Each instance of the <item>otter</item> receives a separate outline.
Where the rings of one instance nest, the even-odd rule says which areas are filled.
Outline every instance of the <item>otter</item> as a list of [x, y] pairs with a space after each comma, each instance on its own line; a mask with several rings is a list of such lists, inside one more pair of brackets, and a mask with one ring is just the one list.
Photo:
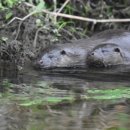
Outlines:
[[[130, 32], [122, 30], [109, 30], [96, 34], [90, 38], [73, 41], [73, 43], [69, 43], [53, 45], [44, 50], [41, 56], [35, 61], [34, 66], [38, 68], [44, 68], [63, 67], [67, 67], [86, 66], [87, 63], [90, 67], [93, 64], [97, 64], [97, 61], [98, 61], [98, 65], [100, 61], [100, 63], [105, 66], [110, 65], [122, 63], [126, 62], [128, 60], [124, 60], [125, 58], [127, 59], [128, 58], [129, 60], [130, 44]], [[109, 54], [111, 53], [110, 60], [108, 55], [107, 57], [106, 54], [107, 53], [100, 53], [100, 52], [102, 49], [106, 51], [108, 50]], [[113, 60], [116, 56], [120, 57], [120, 58], [114, 61]], [[95, 60], [96, 58], [97, 56], [99, 60]], [[115, 49], [113, 48], [119, 48], [117, 49], [113, 50]], [[105, 60], [100, 60], [102, 58]], [[103, 58], [102, 56], [103, 54]], [[87, 58], [87, 62], [86, 60]]]
[[47, 68], [64, 67], [72, 67], [85, 66], [85, 61], [87, 53], [87, 52], [91, 49], [86, 47], [88, 46], [85, 42], [88, 40], [89, 42], [89, 39], [86, 40], [75, 41], [78, 43], [69, 43], [53, 45], [50, 46], [44, 50], [43, 51], [41, 55], [37, 59], [34, 63], [34, 67], [36, 68], [40, 68], [42, 69], [46, 68], [47, 70]]
[[91, 67], [108, 67], [112, 65], [118, 65], [122, 64], [126, 63], [125, 64], [129, 62], [130, 60], [130, 56], [128, 59], [129, 54], [127, 57], [128, 52], [126, 52], [117, 45], [113, 43], [104, 43], [106, 44], [102, 44], [97, 46], [91, 50], [92, 51], [88, 53], [87, 57], [87, 61], [86, 61], [88, 66]]
[[[102, 35], [99, 35], [98, 33], [99, 39], [96, 41], [100, 42], [101, 40], [101, 44], [96, 45], [91, 51], [87, 53], [86, 64], [90, 67], [105, 67], [117, 65], [123, 65], [130, 64], [130, 32], [124, 31], [120, 31], [116, 32], [116, 35], [114, 32], [115, 32], [115, 30], [106, 33], [106, 32]], [[109, 35], [106, 38], [103, 35]], [[111, 34], [114, 33], [114, 34], [113, 35]]]

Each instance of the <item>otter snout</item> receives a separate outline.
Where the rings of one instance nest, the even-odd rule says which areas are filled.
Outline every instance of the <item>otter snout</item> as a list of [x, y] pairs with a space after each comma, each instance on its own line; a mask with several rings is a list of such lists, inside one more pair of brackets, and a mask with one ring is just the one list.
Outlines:
[[43, 60], [39, 60], [38, 62], [37, 60], [37, 64], [41, 66], [43, 66], [44, 63]]
[[36, 69], [40, 69], [43, 68], [44, 64], [42, 60], [38, 60], [33, 63], [33, 67]]

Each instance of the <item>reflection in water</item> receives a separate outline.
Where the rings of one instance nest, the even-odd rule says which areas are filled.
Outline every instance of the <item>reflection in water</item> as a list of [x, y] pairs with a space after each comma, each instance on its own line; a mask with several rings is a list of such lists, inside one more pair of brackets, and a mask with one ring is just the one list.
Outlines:
[[28, 109], [24, 108], [21, 107], [15, 104], [7, 104], [9, 105], [2, 103], [0, 107], [0, 130], [26, 130], [27, 125], [29, 117], [29, 113]]
[[129, 130], [130, 126], [130, 119], [129, 121], [130, 115], [130, 111], [129, 107], [130, 107], [127, 101], [121, 101], [117, 103], [116, 102], [112, 103], [111, 101], [105, 102], [107, 101], [99, 101], [89, 100], [91, 101], [81, 102], [74, 102], [76, 103], [61, 106], [59, 105], [51, 107], [47, 109], [41, 107], [36, 110], [37, 109], [31, 109], [31, 112], [29, 109], [21, 107], [15, 104], [5, 105], [5, 104], [0, 107], [0, 130], [44, 130], [42, 129], [49, 130], [100, 130], [109, 130], [113, 129], [120, 130], [120, 129], [124, 130]]
[[[130, 126], [130, 103], [129, 99], [123, 98], [116, 100], [93, 100], [77, 101], [73, 103], [63, 104], [59, 104], [52, 106], [46, 105], [46, 107], [41, 105], [31, 108], [21, 107], [17, 104], [19, 100], [10, 101], [9, 106], [1, 103], [0, 112], [0, 130], [129, 130]], [[58, 89], [70, 91], [79, 95], [83, 94], [88, 90], [94, 88], [102, 90], [103, 89], [114, 89], [120, 87], [129, 87], [130, 85], [129, 77], [130, 73], [126, 71], [125, 72], [126, 68], [120, 69], [120, 68], [104, 70], [93, 70], [79, 69], [56, 69], [48, 70], [41, 72], [34, 72], [32, 75], [30, 71], [29, 74], [17, 75], [20, 77], [17, 77], [18, 81], [17, 83], [24, 83], [28, 84], [30, 88], [26, 91], [22, 88], [24, 92], [20, 91], [19, 95], [26, 92], [26, 95], [31, 98], [38, 93], [37, 89], [39, 86], [35, 85], [39, 82], [44, 82], [53, 88], [58, 88]], [[57, 94], [63, 96], [60, 90]], [[43, 99], [44, 97], [43, 92], [41, 95]], [[15, 81], [14, 79], [10, 81]]]
[[[39, 129], [43, 127], [44, 129], [55, 130], [99, 130], [109, 130], [113, 128], [117, 129], [124, 129], [129, 130], [130, 126], [130, 122], [129, 118], [130, 118], [129, 108], [130, 107], [125, 104], [121, 103], [116, 104], [112, 104], [103, 102], [90, 101], [88, 102], [82, 102], [76, 103], [72, 105], [66, 106], [59, 106], [59, 108], [57, 109], [51, 108], [51, 112], [46, 111], [42, 110], [46, 113], [42, 114], [39, 114], [39, 123], [38, 121], [36, 126], [41, 126], [40, 127]], [[33, 121], [34, 124], [34, 122], [36, 123], [37, 118], [36, 117]], [[42, 120], [42, 125], [41, 123]]]
[[114, 67], [105, 69], [101, 69], [85, 68], [72, 68], [68, 69], [64, 68], [56, 68], [49, 70], [43, 70], [41, 73], [41, 75], [53, 75], [55, 78], [55, 76], [59, 76], [64, 77], [64, 76], [76, 78], [80, 79], [84, 79], [88, 81], [100, 81], [117, 82], [124, 82], [129, 81], [130, 71], [130, 66], [117, 66], [119, 67]]

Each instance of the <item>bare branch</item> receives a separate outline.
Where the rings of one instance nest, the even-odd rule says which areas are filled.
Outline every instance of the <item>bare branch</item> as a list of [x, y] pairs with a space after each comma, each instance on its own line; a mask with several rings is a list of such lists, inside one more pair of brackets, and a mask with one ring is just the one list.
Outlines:
[[[34, 11], [22, 18], [16, 17], [15, 17], [9, 21], [7, 25], [8, 25], [14, 21], [15, 19], [16, 21], [16, 19], [21, 21], [21, 24], [20, 22], [18, 32], [16, 38], [17, 39], [19, 32], [20, 27], [23, 21], [26, 20], [26, 19], [34, 14], [38, 13], [43, 12], [50, 15], [58, 17], [57, 16], [73, 19], [80, 20], [89, 22], [93, 22], [95, 26], [96, 23], [100, 23], [113, 22], [130, 22], [130, 19], [126, 18], [127, 19], [96, 19], [88, 18], [77, 16], [71, 15], [60, 13], [60, 12], [67, 4], [70, 0], [66, 0], [62, 7], [60, 8], [58, 12], [51, 12], [47, 10], [43, 9], [45, 10], [39, 11]], [[27, 6], [31, 7], [35, 7], [35, 6], [29, 3], [25, 2], [24, 2]], [[36, 35], [33, 45], [34, 46], [36, 46], [36, 42], [35, 44], [37, 37], [37, 35]], [[38, 32], [39, 32], [38, 30], [37, 34]]]
[[33, 47], [35, 50], [36, 47], [38, 34], [39, 32], [40, 31], [44, 28], [42, 27], [40, 28], [36, 31], [35, 37], [33, 43]]
[[60, 13], [63, 9], [70, 1], [71, 0], [66, 0], [62, 6], [58, 11], [57, 13]]
[[[57, 0], [53, 0], [54, 6], [54, 12], [56, 12], [57, 8]], [[58, 22], [57, 21], [57, 16], [54, 16], [54, 23]]]
[[13, 22], [13, 21], [17, 19], [18, 20], [23, 21], [34, 14], [38, 13], [35, 11], [33, 12], [32, 12], [24, 17], [23, 18], [15, 17], [9, 21], [7, 25], [8, 25]]
[[[95, 19], [89, 18], [78, 16], [70, 15], [62, 13], [55, 12], [51, 12], [47, 10], [46, 11], [45, 9], [41, 11], [43, 12], [50, 15], [63, 17], [73, 19], [84, 21], [91, 22], [95, 23], [93, 24], [99, 23], [114, 22], [130, 22], [130, 19], [129, 18], [123, 19]], [[24, 2], [27, 6], [31, 7], [35, 7], [35, 6], [29, 3], [25, 2]]]

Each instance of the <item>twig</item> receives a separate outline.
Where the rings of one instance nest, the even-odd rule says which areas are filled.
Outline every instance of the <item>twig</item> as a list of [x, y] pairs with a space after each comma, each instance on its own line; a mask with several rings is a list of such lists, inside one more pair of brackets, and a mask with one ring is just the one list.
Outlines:
[[[56, 12], [57, 8], [57, 0], [53, 0], [54, 6], [54, 12]], [[54, 23], [58, 22], [57, 21], [57, 16], [54, 16]]]
[[15, 39], [16, 41], [19, 35], [20, 29], [20, 28], [23, 22], [23, 19], [19, 24], [17, 33]]
[[70, 1], [71, 0], [66, 0], [62, 6], [58, 11], [57, 13], [60, 13], [63, 9]]
[[37, 39], [39, 31], [40, 31], [44, 28], [42, 27], [40, 28], [36, 31], [35, 37], [33, 43], [33, 47], [35, 50], [36, 47]]
[[[16, 17], [15, 17], [8, 22], [8, 25], [13, 22], [13, 21], [17, 19], [18, 20], [24, 21], [26, 19], [32, 15], [38, 13], [43, 12], [47, 14], [58, 16], [72, 19], [81, 20], [82, 21], [93, 22], [94, 24], [99, 23], [114, 22], [130, 22], [130, 19], [129, 18], [123, 19], [96, 19], [88, 18], [77, 16], [65, 14], [62, 13], [52, 12], [49, 11], [44, 9], [44, 10], [37, 12], [35, 11], [22, 18]], [[31, 7], [35, 7], [35, 6], [29, 3], [25, 2], [24, 2], [27, 6]]]
[[19, 24], [17, 33], [15, 39], [15, 41], [18, 37], [20, 30], [20, 28], [24, 20], [26, 20], [26, 19], [34, 14], [39, 13], [35, 11], [32, 12], [24, 17], [23, 18], [15, 17], [8, 22], [7, 25], [11, 24], [15, 19], [16, 21], [16, 19], [21, 21]]
[[[47, 10], [43, 9], [42, 11], [34, 11], [22, 18], [16, 17], [15, 17], [8, 22], [7, 25], [11, 24], [15, 19], [16, 21], [16, 19], [21, 21], [18, 28], [18, 32], [15, 39], [17, 39], [17, 38], [19, 34], [20, 28], [23, 21], [26, 20], [26, 19], [34, 14], [38, 13], [43, 12], [47, 14], [52, 15], [57, 17], [57, 16], [73, 19], [80, 20], [89, 22], [93, 22], [95, 26], [96, 23], [100, 23], [113, 22], [130, 22], [130, 19], [126, 18], [127, 19], [95, 19], [82, 17], [78, 16], [70, 15], [62, 13], [60, 13], [62, 10], [67, 4], [70, 0], [66, 0], [62, 7], [60, 8], [58, 12], [51, 12]], [[39, 28], [36, 33], [35, 38], [33, 43], [34, 49], [36, 46], [36, 42], [38, 33], [40, 30]], [[31, 7], [35, 7], [35, 6], [29, 3], [25, 2], [24, 2], [27, 6]]]
[[8, 22], [7, 25], [8, 25], [13, 22], [13, 21], [17, 19], [18, 20], [23, 21], [34, 14], [39, 13], [35, 11], [34, 11], [24, 17], [23, 18], [15, 17]]
[[[79, 20], [90, 22], [93, 22], [94, 24], [99, 23], [114, 22], [130, 22], [130, 19], [126, 18], [127, 19], [96, 19], [88, 18], [77, 16], [65, 14], [63, 13], [51, 12], [47, 10], [43, 9], [42, 12], [44, 12], [44, 13], [56, 16], [64, 17], [67, 18]], [[35, 6], [29, 3], [25, 2], [24, 2], [27, 6], [31, 7], [35, 7]]]
[[[60, 13], [63, 9], [69, 2], [71, 0], [66, 0], [62, 6], [57, 12], [58, 13]], [[57, 15], [55, 15], [55, 19], [57, 20]]]
[[17, 39], [20, 31], [20, 28], [24, 20], [26, 20], [26, 19], [34, 14], [38, 13], [38, 11], [34, 11], [24, 17], [23, 18], [15, 17], [8, 22], [7, 25], [11, 24], [15, 19], [16, 21], [16, 19], [21, 21], [19, 24], [18, 29], [17, 36], [16, 34], [15, 41]]

